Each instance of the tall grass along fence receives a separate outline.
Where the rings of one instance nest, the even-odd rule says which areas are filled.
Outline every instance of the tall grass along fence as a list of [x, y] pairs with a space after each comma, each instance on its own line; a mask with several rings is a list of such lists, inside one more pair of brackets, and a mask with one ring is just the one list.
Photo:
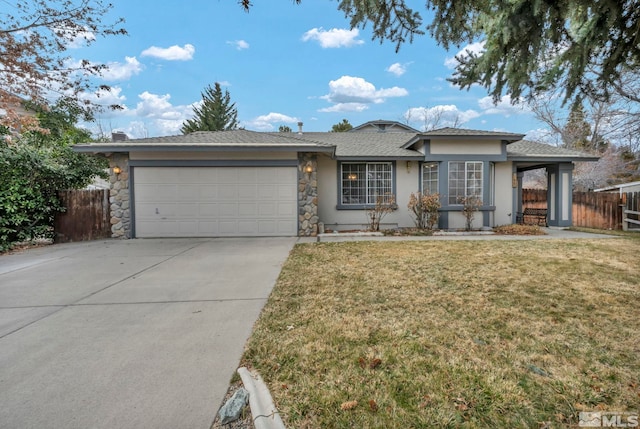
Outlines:
[[[623, 229], [623, 219], [638, 220], [638, 202], [640, 193], [629, 193], [581, 192], [573, 192], [572, 225], [577, 226], [602, 229], [618, 230]], [[538, 189], [523, 189], [523, 208], [547, 208], [547, 191]], [[640, 223], [624, 222], [631, 228], [640, 228]]]
[[54, 222], [55, 242], [85, 241], [111, 237], [109, 190], [103, 189], [96, 190], [77, 190], [59, 191], [58, 195], [62, 204], [66, 208], [65, 212], [56, 214]]

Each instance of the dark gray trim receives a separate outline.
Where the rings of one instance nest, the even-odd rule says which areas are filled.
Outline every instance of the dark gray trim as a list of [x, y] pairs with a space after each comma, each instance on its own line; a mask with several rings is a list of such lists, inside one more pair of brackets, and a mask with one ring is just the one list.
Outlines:
[[291, 160], [130, 160], [128, 165], [139, 167], [298, 167], [298, 160], [293, 159]]
[[516, 175], [517, 181], [517, 186], [514, 188], [512, 183], [512, 202], [511, 223], [514, 224], [517, 222], [517, 213], [522, 212], [522, 187], [524, 172], [519, 172], [516, 165], [512, 163], [512, 181], [513, 179], [513, 175]]
[[501, 154], [487, 155], [463, 154], [458, 155], [444, 154], [439, 154], [435, 155], [429, 154], [425, 156], [425, 161], [439, 161], [443, 162], [454, 161], [482, 161], [487, 162], [491, 161], [496, 162], [502, 162], [507, 161], [506, 155]]
[[449, 217], [448, 219], [449, 214], [448, 212], [444, 212], [441, 210], [439, 210], [439, 215], [438, 228], [441, 229], [445, 230], [449, 229]]
[[[342, 204], [342, 195], [341, 191], [342, 183], [342, 161], [337, 161], [337, 199], [336, 210], [362, 210], [369, 209], [374, 207], [374, 205], [361, 204], [353, 205], [349, 204], [349, 205]], [[392, 194], [397, 197], [397, 190], [396, 186], [397, 178], [396, 176], [397, 166], [395, 161], [384, 161], [391, 163], [392, 171]], [[366, 164], [368, 162], [380, 162], [378, 161], [343, 161], [346, 163], [362, 163]]]
[[507, 157], [507, 146], [509, 143], [508, 141], [504, 140], [502, 140], [501, 143], [501, 153], [504, 157], [505, 161]]
[[130, 238], [136, 238], [136, 234], [135, 201], [135, 179], [134, 181], [135, 173], [135, 168], [129, 164], [129, 185], [129, 199], [130, 221]]
[[342, 156], [336, 156], [334, 159], [338, 161], [347, 162], [373, 162], [396, 161], [400, 160], [405, 161], [421, 161], [425, 159], [421, 154], [417, 152], [417, 155], [407, 156]]
[[483, 227], [491, 227], [490, 223], [490, 216], [492, 212], [490, 211], [482, 211], [483, 219]]
[[[443, 212], [461, 212], [464, 206], [460, 205], [448, 205], [446, 206], [442, 206], [439, 210]], [[477, 210], [481, 212], [490, 211], [495, 211], [497, 206], [493, 205], [484, 205]]]
[[101, 144], [94, 144], [92, 145], [76, 145], [72, 147], [73, 151], [85, 153], [124, 152], [160, 152], [164, 151], [169, 152], [257, 152], [261, 151], [266, 152], [314, 152], [334, 153], [335, 146], [313, 146], [315, 145], [303, 146], [298, 145], [294, 146], [253, 145], [245, 146], [240, 144], [218, 145], [211, 146], [203, 145], [175, 144], [144, 145], [142, 144], [121, 145]]
[[507, 155], [507, 160], [517, 162], [538, 162], [546, 164], [553, 162], [559, 162], [563, 163], [567, 162], [586, 161], [590, 161], [594, 162], [598, 160], [598, 157], [592, 157], [586, 156], [582, 157], [574, 156], [549, 156], [549, 157], [534, 155], [529, 156], [525, 155]]
[[490, 186], [491, 188], [490, 167], [490, 162], [483, 162], [482, 175], [483, 173], [483, 180], [482, 201], [486, 203], [491, 201], [490, 197], [491, 195], [491, 191]]
[[488, 135], [480, 134], [438, 134], [437, 131], [431, 131], [420, 134], [419, 136], [426, 137], [431, 139], [458, 140], [463, 140], [467, 141], [472, 140], [479, 140], [483, 141], [490, 140], [496, 141], [497, 140], [505, 141], [509, 143], [513, 143], [521, 140], [526, 136], [523, 134], [486, 134]]

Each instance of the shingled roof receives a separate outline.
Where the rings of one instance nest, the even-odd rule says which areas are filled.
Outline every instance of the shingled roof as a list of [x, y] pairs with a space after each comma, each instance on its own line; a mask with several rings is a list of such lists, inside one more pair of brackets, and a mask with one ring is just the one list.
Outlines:
[[415, 138], [416, 134], [407, 132], [395, 132], [391, 133], [379, 132], [306, 132], [303, 134], [291, 134], [298, 138], [324, 144], [335, 146], [335, 157], [341, 159], [374, 159], [378, 158], [399, 159], [413, 159], [418, 160], [424, 157], [421, 153], [413, 150], [402, 148], [406, 143]]
[[544, 160], [557, 160], [568, 159], [572, 161], [597, 161], [599, 157], [591, 155], [581, 152], [526, 140], [521, 140], [507, 145], [507, 159], [517, 161], [522, 160], [527, 161], [533, 158]]
[[333, 145], [307, 139], [297, 138], [293, 133], [268, 133], [245, 130], [232, 130], [228, 131], [202, 131], [181, 135], [144, 138], [114, 142], [81, 144], [74, 147], [77, 152], [119, 152], [155, 150], [205, 150], [251, 148], [259, 149], [296, 150], [303, 150], [329, 152], [333, 151]]
[[523, 138], [524, 134], [513, 133], [493, 131], [479, 130], [446, 127], [421, 133], [422, 136], [429, 137], [457, 137], [480, 138], [490, 138], [513, 141], [517, 141]]
[[90, 143], [73, 146], [75, 151], [82, 152], [118, 152], [163, 150], [168, 151], [218, 151], [249, 150], [316, 152], [331, 153], [336, 159], [349, 160], [423, 160], [424, 154], [410, 148], [412, 144], [422, 139], [445, 138], [478, 139], [495, 139], [510, 142], [507, 146], [507, 156], [510, 161], [593, 161], [599, 158], [584, 153], [520, 139], [522, 134], [452, 128], [444, 128], [423, 133], [405, 132], [310, 132], [300, 133], [260, 132], [245, 130], [239, 130], [208, 132], [196, 132], [184, 135], [145, 138], [103, 143]]

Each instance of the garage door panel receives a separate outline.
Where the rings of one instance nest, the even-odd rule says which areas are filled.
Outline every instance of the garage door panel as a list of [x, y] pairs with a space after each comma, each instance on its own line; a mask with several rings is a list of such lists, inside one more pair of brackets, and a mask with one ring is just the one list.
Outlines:
[[297, 194], [295, 186], [292, 190], [291, 186], [279, 185], [277, 189], [277, 199], [279, 200], [283, 200], [287, 201], [296, 200], [297, 198]]
[[242, 200], [248, 200], [255, 201], [258, 197], [258, 192], [256, 184], [250, 184], [245, 185], [238, 185], [238, 197]]
[[198, 209], [197, 216], [204, 219], [219, 218], [220, 214], [219, 204], [213, 203], [202, 203], [198, 205]]
[[278, 217], [283, 217], [289, 219], [287, 218], [294, 217], [294, 219], [297, 215], [297, 211], [295, 206], [291, 206], [290, 204], [286, 204], [280, 203], [277, 205], [278, 209], [277, 213]]
[[236, 200], [238, 192], [238, 186], [235, 184], [225, 184], [223, 185], [219, 185], [218, 190], [218, 200]]
[[219, 236], [296, 235], [297, 229], [297, 169], [293, 167], [134, 167], [135, 228], [137, 237]]
[[199, 197], [200, 201], [209, 201], [214, 200], [218, 198], [218, 185], [212, 184], [202, 184], [198, 186], [199, 192]]

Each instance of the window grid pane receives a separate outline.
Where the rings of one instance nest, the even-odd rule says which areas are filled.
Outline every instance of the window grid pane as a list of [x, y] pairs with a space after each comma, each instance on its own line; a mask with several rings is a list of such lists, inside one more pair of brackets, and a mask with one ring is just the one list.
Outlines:
[[392, 193], [392, 185], [391, 164], [387, 163], [371, 163], [367, 164], [367, 187], [368, 188], [367, 195], [367, 204], [376, 204], [377, 197], [382, 196], [386, 202]]
[[366, 166], [363, 164], [342, 164], [342, 204], [365, 204], [366, 186]]
[[464, 162], [449, 162], [449, 204], [452, 205], [462, 204], [461, 200], [466, 197], [473, 196], [481, 199], [483, 187], [483, 162], [474, 161]]
[[449, 162], [449, 204], [452, 205], [461, 204], [460, 199], [465, 197], [465, 162]]
[[433, 194], [438, 193], [438, 163], [431, 163], [427, 164], [423, 164], [423, 169], [422, 194]]
[[383, 196], [386, 200], [391, 196], [393, 188], [392, 183], [392, 163], [341, 163], [341, 203], [347, 205], [374, 205], [378, 196]]

